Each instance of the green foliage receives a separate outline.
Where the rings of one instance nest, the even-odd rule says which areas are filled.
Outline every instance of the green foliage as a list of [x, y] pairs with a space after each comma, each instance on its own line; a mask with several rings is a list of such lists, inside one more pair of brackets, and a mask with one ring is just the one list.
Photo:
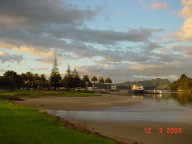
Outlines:
[[104, 83], [104, 78], [102, 77], [99, 78], [99, 83], [102, 84]]
[[75, 69], [71, 72], [69, 65], [65, 76], [64, 77], [62, 82], [65, 88], [66, 87], [68, 89], [74, 88], [73, 89], [81, 87], [83, 87], [83, 84], [81, 79], [76, 69]]
[[0, 77], [0, 87], [2, 88], [6, 88], [12, 90], [14, 90], [20, 87], [22, 83], [21, 78], [18, 74], [17, 76], [17, 73], [13, 71], [6, 71], [3, 76], [4, 77]]
[[112, 83], [112, 81], [108, 76], [105, 80], [105, 83], [109, 83], [108, 84]]
[[83, 83], [81, 84], [84, 85], [86, 87], [87, 86], [91, 86], [92, 84], [91, 83], [88, 75], [84, 75], [82, 79]]
[[[47, 79], [46, 78], [44, 74], [38, 75], [40, 74], [29, 72], [23, 73], [20, 75], [13, 71], [9, 71], [5, 72], [3, 76], [0, 76], [0, 90], [2, 89], [17, 90], [21, 89], [22, 90], [46, 90], [44, 89], [50, 90], [50, 87], [54, 87], [54, 91], [55, 90], [59, 89], [57, 88], [63, 86], [67, 89], [85, 88], [88, 86], [92, 86], [92, 84], [89, 79], [89, 77], [88, 75], [84, 75], [82, 79], [81, 78], [76, 69], [75, 68], [72, 72], [69, 65], [63, 80], [62, 79], [58, 69], [57, 64], [58, 63], [54, 62], [53, 68], [50, 75], [49, 80]], [[97, 77], [95, 76], [93, 76], [91, 80], [95, 83], [97, 81]], [[103, 84], [105, 82], [103, 77], [101, 77], [99, 82]], [[106, 82], [110, 83], [113, 81], [109, 78], [105, 79], [107, 80]]]
[[178, 80], [174, 82], [170, 85], [170, 89], [173, 91], [188, 92], [192, 92], [192, 80], [189, 76], [188, 78], [185, 74], [182, 74]]
[[5, 144], [113, 144], [116, 142], [104, 138], [89, 134], [82, 133], [72, 129], [67, 128], [61, 124], [60, 124], [52, 117], [44, 113], [41, 113], [36, 110], [23, 107], [23, 106], [12, 104], [9, 102], [4, 101], [0, 101], [0, 143]]
[[91, 79], [92, 82], [93, 80], [94, 84], [97, 80], [97, 77], [95, 76], [94, 75]]

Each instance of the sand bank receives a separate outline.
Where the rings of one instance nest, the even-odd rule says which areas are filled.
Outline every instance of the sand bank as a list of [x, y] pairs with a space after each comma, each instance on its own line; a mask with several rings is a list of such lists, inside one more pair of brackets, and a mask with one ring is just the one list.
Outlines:
[[142, 100], [140, 99], [134, 99], [130, 97], [124, 96], [110, 96], [106, 95], [104, 96], [86, 97], [50, 97], [32, 98], [28, 98], [23, 101], [18, 101], [17, 103], [32, 107], [34, 107], [39, 109], [43, 109], [62, 110], [84, 110], [101, 109], [105, 108], [114, 107], [125, 106], [125, 107], [139, 103]]

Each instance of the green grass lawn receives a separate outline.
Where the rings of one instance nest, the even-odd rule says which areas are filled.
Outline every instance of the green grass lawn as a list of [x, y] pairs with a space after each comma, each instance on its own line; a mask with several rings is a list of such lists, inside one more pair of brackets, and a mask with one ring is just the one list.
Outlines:
[[80, 132], [76, 131], [77, 130], [67, 128], [65, 127], [61, 124], [57, 123], [53, 117], [48, 115], [45, 113], [38, 112], [38, 111], [34, 109], [30, 109], [23, 106], [17, 105], [7, 101], [4, 101], [0, 100], [0, 144], [112, 144], [116, 143], [114, 141], [103, 138], [93, 135]]
[[9, 98], [7, 99], [22, 97], [20, 98], [25, 97], [34, 97], [51, 96], [68, 97], [84, 97], [95, 96], [95, 94], [91, 93], [87, 93], [72, 91], [48, 91], [32, 90], [23, 90], [21, 91], [16, 91], [12, 92], [8, 91], [0, 91], [0, 96], [1, 100], [2, 98], [4, 99]]

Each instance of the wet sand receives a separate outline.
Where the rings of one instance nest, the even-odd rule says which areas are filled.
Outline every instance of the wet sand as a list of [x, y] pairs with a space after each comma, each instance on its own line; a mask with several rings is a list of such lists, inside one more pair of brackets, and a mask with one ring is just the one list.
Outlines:
[[[72, 122], [77, 125], [80, 125], [94, 132], [100, 133], [104, 136], [112, 138], [117, 140], [123, 143], [130, 144], [191, 144], [192, 142], [192, 125], [181, 123], [160, 122], [137, 121], [118, 122], [110, 121], [99, 121], [73, 120], [69, 120]], [[167, 133], [167, 128], [182, 128], [182, 132], [177, 134], [175, 134]], [[153, 133], [149, 134], [145, 133], [144, 129], [146, 128], [151, 128]], [[162, 134], [159, 133], [159, 128], [163, 128], [163, 130], [164, 130]]]
[[125, 107], [139, 103], [142, 100], [140, 99], [134, 99], [130, 97], [124, 96], [115, 96], [106, 95], [102, 96], [86, 97], [50, 97], [32, 98], [28, 98], [23, 101], [18, 101], [17, 103], [32, 107], [38, 108], [39, 109], [43, 109], [48, 110], [46, 109], [59, 110], [87, 110], [100, 109], [114, 107], [121, 107], [125, 106]]
[[[66, 119], [75, 125], [80, 126], [99, 134], [104, 136], [116, 139], [121, 142], [128, 144], [192, 144], [192, 124], [167, 122], [133, 121], [114, 121], [94, 120]], [[30, 107], [34, 107], [43, 110], [51, 109], [54, 110], [73, 110], [77, 111], [82, 110], [90, 110], [107, 108], [112, 107], [128, 107], [133, 106], [141, 101], [141, 99], [133, 99], [129, 97], [125, 96], [98, 96], [94, 97], [53, 97], [35, 98], [27, 99], [24, 101], [16, 102]], [[167, 133], [167, 128], [181, 128], [182, 132], [177, 134]], [[152, 134], [148, 134], [143, 130], [146, 128], [152, 128]], [[161, 135], [159, 132], [159, 128], [163, 128], [163, 132]]]

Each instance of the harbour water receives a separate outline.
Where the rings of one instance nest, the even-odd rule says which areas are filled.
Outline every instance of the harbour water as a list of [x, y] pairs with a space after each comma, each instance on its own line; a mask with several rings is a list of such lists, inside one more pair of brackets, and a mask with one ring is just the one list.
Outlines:
[[192, 95], [186, 94], [161, 94], [157, 95], [157, 94], [152, 95], [150, 94], [151, 95], [138, 96], [134, 96], [131, 98], [140, 99], [141, 99], [141, 102], [134, 105], [129, 106], [125, 107], [115, 107], [103, 109], [96, 110], [76, 111], [51, 110], [46, 110], [49, 112], [48, 113], [65, 118], [66, 119], [75, 119], [88, 120], [121, 121], [151, 121], [172, 122], [188, 123], [192, 124]]

